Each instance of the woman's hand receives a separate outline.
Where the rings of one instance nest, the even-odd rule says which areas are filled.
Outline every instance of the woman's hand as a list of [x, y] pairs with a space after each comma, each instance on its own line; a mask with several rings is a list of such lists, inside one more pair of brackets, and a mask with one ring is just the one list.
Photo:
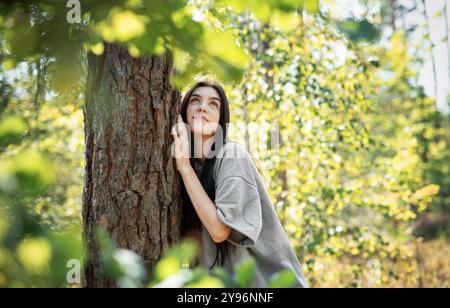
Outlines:
[[189, 158], [190, 149], [189, 148], [188, 133], [185, 124], [182, 119], [181, 115], [178, 115], [178, 120], [176, 125], [172, 129], [172, 135], [174, 139], [174, 154], [176, 161], [176, 167], [178, 171], [182, 175], [188, 173], [192, 168]]

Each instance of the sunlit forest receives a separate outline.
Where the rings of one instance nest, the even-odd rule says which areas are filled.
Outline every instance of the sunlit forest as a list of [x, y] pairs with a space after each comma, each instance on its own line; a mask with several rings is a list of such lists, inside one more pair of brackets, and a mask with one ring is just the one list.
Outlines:
[[[224, 85], [231, 106], [230, 138], [245, 146], [254, 157], [277, 212], [311, 287], [450, 287], [450, 0], [181, 0], [23, 1], [0, 2], [0, 288], [44, 287], [251, 287], [256, 265], [250, 258], [237, 265], [235, 277], [218, 268], [213, 273], [191, 265], [199, 249], [194, 242], [182, 240], [179, 235], [180, 181], [170, 157], [170, 129], [176, 122], [181, 94], [198, 79], [211, 76]], [[293, 278], [287, 270], [273, 276], [268, 287], [289, 287]]]

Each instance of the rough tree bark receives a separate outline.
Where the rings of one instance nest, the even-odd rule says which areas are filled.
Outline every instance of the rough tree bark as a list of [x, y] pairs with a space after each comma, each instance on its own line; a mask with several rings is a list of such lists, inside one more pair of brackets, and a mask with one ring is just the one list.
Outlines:
[[108, 43], [102, 56], [88, 55], [88, 74], [86, 92], [86, 104], [84, 110], [85, 132], [85, 172], [83, 198], [83, 215], [85, 248], [90, 257], [84, 269], [84, 287], [114, 287], [114, 282], [105, 277], [100, 261], [98, 247], [95, 237], [96, 226], [102, 227], [120, 247], [130, 249], [143, 258], [149, 272], [166, 248], [179, 239], [181, 211], [180, 188], [180, 178], [177, 174], [171, 152], [171, 141], [170, 129], [179, 111], [180, 93], [171, 88], [169, 78], [173, 64], [168, 57], [148, 57], [137, 59], [131, 57], [124, 48]]

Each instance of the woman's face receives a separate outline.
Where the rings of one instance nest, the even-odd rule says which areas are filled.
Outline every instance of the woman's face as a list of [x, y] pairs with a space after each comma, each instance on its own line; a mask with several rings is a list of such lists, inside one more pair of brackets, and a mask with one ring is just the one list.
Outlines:
[[187, 120], [192, 132], [199, 135], [206, 136], [210, 136], [214, 135], [219, 124], [221, 103], [218, 92], [213, 87], [198, 87], [190, 96], [187, 108]]

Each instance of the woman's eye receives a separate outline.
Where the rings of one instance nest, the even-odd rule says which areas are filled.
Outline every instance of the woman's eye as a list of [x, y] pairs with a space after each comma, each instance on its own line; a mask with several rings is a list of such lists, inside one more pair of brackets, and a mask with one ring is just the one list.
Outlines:
[[195, 104], [196, 104], [200, 101], [197, 99], [192, 99], [190, 102], [190, 103]]

